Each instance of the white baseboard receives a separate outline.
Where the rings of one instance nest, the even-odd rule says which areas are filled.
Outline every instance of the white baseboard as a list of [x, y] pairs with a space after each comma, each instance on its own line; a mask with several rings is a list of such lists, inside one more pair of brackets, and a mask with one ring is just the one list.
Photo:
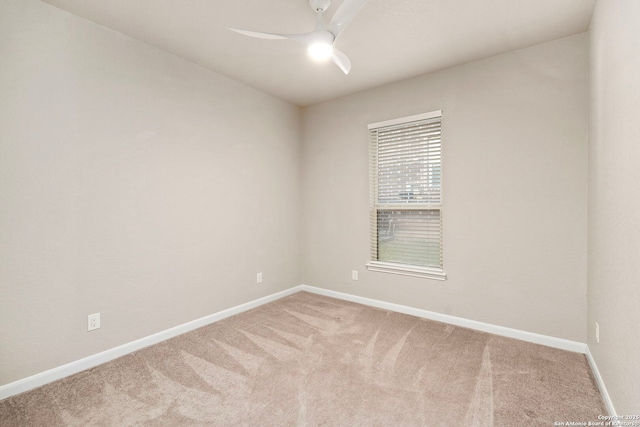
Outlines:
[[609, 415], [613, 416], [617, 416], [617, 413], [614, 407], [603, 380], [598, 369], [595, 361], [592, 355], [588, 346], [587, 345], [586, 352], [586, 356], [594, 376], [604, 402], [607, 408]]
[[43, 372], [0, 387], [0, 400], [22, 393], [43, 385], [86, 370], [144, 348], [229, 317], [281, 298], [299, 291], [299, 285], [292, 288], [221, 311], [148, 336], [128, 343]]
[[111, 349], [70, 363], [8, 384], [0, 386], [0, 400], [13, 396], [94, 367], [130, 353], [229, 317], [300, 291], [304, 291], [406, 314], [485, 332], [517, 339], [573, 352], [586, 353], [593, 370], [606, 403], [611, 415], [616, 414], [614, 410], [601, 378], [586, 345], [582, 343], [538, 334], [466, 319], [396, 304], [306, 285], [299, 285], [289, 289], [234, 307], [224, 310]]
[[344, 300], [415, 316], [467, 328], [512, 338], [560, 349], [585, 354], [587, 347], [585, 343], [578, 342], [514, 329], [443, 314], [387, 302], [335, 291], [328, 290], [306, 285], [300, 285], [298, 288], [305, 291]]

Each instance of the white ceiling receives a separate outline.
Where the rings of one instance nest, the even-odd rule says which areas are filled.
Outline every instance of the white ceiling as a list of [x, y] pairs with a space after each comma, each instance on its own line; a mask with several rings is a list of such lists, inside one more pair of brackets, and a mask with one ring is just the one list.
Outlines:
[[[316, 17], [306, 0], [43, 0], [51, 4], [256, 88], [298, 105], [306, 106], [388, 83], [586, 31], [596, 0], [370, 0], [342, 34], [334, 45], [352, 60], [352, 72], [345, 76], [333, 63], [315, 63], [308, 58], [304, 46], [289, 40], [264, 40], [251, 38], [229, 31], [227, 27], [278, 33], [304, 33], [314, 29]], [[334, 0], [325, 14], [326, 23], [344, 0]]]

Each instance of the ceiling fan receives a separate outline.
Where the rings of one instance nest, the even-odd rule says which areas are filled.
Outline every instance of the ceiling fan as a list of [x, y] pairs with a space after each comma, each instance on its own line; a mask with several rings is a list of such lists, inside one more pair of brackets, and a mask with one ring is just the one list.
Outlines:
[[309, 0], [310, 7], [318, 14], [317, 24], [314, 31], [300, 34], [276, 34], [259, 32], [230, 28], [228, 29], [247, 36], [264, 39], [277, 40], [292, 40], [303, 43], [308, 46], [308, 52], [311, 57], [316, 60], [330, 60], [334, 63], [347, 75], [351, 69], [351, 62], [345, 54], [333, 47], [335, 41], [345, 28], [368, 1], [369, 0], [345, 0], [334, 14], [328, 26], [324, 24], [322, 14], [327, 10], [330, 5], [330, 0]]

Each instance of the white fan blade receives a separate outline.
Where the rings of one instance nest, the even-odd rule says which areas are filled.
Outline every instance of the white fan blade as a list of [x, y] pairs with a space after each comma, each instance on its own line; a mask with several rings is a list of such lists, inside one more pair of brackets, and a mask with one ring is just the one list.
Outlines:
[[338, 50], [334, 48], [331, 58], [330, 58], [332, 62], [336, 64], [345, 74], [349, 74], [351, 67], [351, 62], [345, 54]]
[[244, 35], [256, 38], [265, 39], [287, 39], [283, 35], [258, 32], [238, 29], [232, 28], [227, 28], [230, 30], [238, 33]]
[[312, 33], [294, 34], [276, 34], [259, 32], [232, 28], [228, 28], [228, 29], [238, 33], [244, 35], [256, 38], [274, 40], [288, 39], [300, 42], [307, 44], [313, 41]]
[[368, 1], [369, 0], [345, 0], [335, 13], [327, 29], [337, 38], [340, 33], [341, 33]]

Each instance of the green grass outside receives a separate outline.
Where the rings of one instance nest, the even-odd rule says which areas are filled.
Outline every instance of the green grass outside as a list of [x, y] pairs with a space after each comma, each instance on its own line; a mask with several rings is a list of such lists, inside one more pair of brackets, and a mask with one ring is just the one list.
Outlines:
[[380, 261], [422, 266], [440, 268], [441, 264], [440, 259], [440, 249], [438, 241], [428, 241], [430, 240], [415, 241], [411, 243], [411, 253], [406, 254], [407, 244], [406, 239], [395, 239], [383, 239], [378, 241], [378, 260]]

